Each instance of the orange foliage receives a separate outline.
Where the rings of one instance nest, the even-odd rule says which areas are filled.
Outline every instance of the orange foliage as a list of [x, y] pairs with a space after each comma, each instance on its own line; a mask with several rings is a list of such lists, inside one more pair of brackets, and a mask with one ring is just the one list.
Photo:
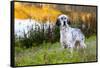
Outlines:
[[77, 12], [71, 11], [69, 15], [70, 18], [72, 22], [76, 22], [74, 21], [80, 20], [84, 23], [89, 23], [93, 22], [93, 18], [94, 20], [96, 16], [92, 13], [82, 12]]
[[[91, 13], [87, 13], [83, 14], [84, 13], [81, 14], [82, 18], [81, 16], [82, 21], [87, 23], [91, 23], [95, 16], [95, 15]], [[94, 17], [93, 18], [93, 16], [94, 16]]]

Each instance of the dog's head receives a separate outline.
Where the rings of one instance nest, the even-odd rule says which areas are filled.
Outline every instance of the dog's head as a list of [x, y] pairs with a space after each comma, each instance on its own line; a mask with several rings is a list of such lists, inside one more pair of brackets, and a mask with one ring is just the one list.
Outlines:
[[56, 23], [56, 25], [62, 27], [66, 27], [70, 25], [70, 22], [68, 16], [67, 16], [63, 14], [59, 16], [58, 17]]

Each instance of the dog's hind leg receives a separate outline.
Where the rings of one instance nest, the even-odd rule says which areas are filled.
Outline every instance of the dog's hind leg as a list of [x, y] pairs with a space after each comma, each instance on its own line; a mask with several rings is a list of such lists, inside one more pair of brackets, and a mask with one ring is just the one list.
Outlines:
[[86, 43], [85, 45], [84, 41], [81, 41], [80, 43], [80, 47], [84, 49], [85, 47], [86, 49]]
[[83, 53], [84, 56], [86, 52], [85, 53], [86, 45], [83, 40], [82, 42], [81, 40], [80, 45], [80, 47]]

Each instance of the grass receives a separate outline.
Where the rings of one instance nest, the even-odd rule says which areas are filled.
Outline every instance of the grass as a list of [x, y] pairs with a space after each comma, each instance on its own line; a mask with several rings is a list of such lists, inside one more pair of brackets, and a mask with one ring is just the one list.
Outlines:
[[47, 64], [52, 64], [67, 63], [82, 62], [96, 61], [96, 36], [91, 36], [90, 38], [86, 39], [86, 43], [87, 47], [85, 50], [85, 51], [84, 53], [81, 49], [80, 51], [74, 50], [72, 58], [70, 55], [71, 55], [69, 51], [70, 50], [64, 49], [62, 49], [59, 42], [57, 42], [53, 44], [49, 43], [45, 43], [45, 42], [39, 46], [35, 46], [31, 48], [26, 49], [26, 48], [15, 47], [15, 65], [18, 66], [32, 65]]

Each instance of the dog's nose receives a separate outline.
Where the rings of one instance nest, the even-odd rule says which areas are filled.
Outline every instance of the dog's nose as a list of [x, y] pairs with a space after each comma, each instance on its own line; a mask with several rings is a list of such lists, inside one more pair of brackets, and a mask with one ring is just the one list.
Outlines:
[[64, 25], [66, 25], [66, 22], [64, 20]]

